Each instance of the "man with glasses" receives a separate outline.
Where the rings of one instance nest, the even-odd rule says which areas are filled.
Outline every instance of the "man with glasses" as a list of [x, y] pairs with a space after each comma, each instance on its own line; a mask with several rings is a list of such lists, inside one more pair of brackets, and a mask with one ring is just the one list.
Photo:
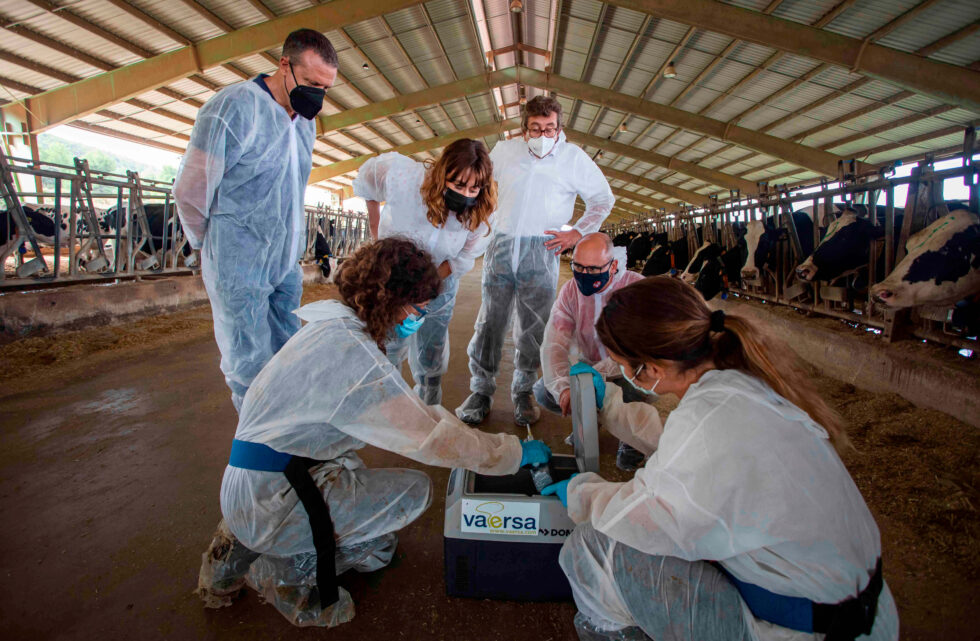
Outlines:
[[212, 308], [215, 336], [221, 355], [220, 367], [232, 392], [233, 405], [237, 411], [253, 379], [285, 342], [300, 329], [300, 320], [292, 312], [299, 307], [302, 290], [302, 274], [297, 260], [306, 240], [304, 201], [307, 180], [311, 171], [316, 117], [322, 106], [325, 92], [336, 79], [338, 64], [336, 51], [324, 35], [311, 29], [300, 29], [287, 35], [276, 72], [222, 88], [199, 111], [172, 190], [182, 227], [192, 248], [201, 250], [203, 280]]
[[[542, 376], [533, 386], [534, 396], [540, 405], [552, 412], [567, 416], [571, 412], [570, 373], [571, 361], [583, 361], [623, 389], [623, 402], [642, 402], [647, 400], [625, 382], [616, 363], [612, 361], [598, 337], [595, 326], [604, 305], [614, 291], [644, 278], [640, 274], [625, 270], [626, 248], [615, 248], [609, 236], [603, 233], [587, 234], [576, 246], [572, 261], [573, 280], [564, 284], [551, 310], [541, 349]], [[616, 463], [621, 470], [634, 471], [643, 461], [643, 453], [620, 441]]]
[[[541, 414], [530, 398], [540, 362], [541, 343], [558, 282], [559, 254], [575, 245], [584, 234], [597, 231], [615, 203], [612, 192], [600, 169], [582, 149], [567, 142], [562, 128], [561, 105], [551, 96], [537, 96], [526, 103], [522, 123], [523, 137], [497, 143], [490, 155], [498, 188], [497, 223], [484, 259], [481, 306], [468, 349], [471, 394], [455, 413], [466, 423], [478, 424], [487, 417], [495, 391], [504, 334], [513, 316], [514, 371], [511, 389], [516, 424], [524, 426], [535, 423]], [[576, 196], [581, 197], [587, 209], [574, 227], [562, 229], [571, 219]]]

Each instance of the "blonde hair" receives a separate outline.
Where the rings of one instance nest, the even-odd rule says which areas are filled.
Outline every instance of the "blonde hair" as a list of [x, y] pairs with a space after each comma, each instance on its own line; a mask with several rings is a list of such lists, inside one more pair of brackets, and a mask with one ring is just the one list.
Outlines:
[[493, 176], [493, 170], [488, 151], [481, 141], [463, 138], [455, 141], [446, 147], [439, 159], [434, 162], [426, 161], [427, 171], [421, 187], [422, 199], [427, 208], [427, 218], [433, 226], [440, 228], [445, 225], [449, 213], [445, 206], [446, 181], [453, 179], [468, 171], [481, 188], [475, 205], [464, 212], [455, 213], [457, 218], [469, 231], [475, 231], [485, 223], [488, 235], [490, 231], [489, 219], [497, 206], [497, 188]]
[[674, 364], [683, 372], [712, 361], [716, 369], [737, 369], [762, 380], [778, 394], [808, 414], [812, 420], [824, 427], [838, 451], [851, 447], [841, 418], [820, 396], [788, 346], [758, 329], [754, 323], [739, 315], [723, 315], [723, 329], [717, 323], [712, 330], [712, 312], [694, 287], [680, 280], [665, 276], [654, 276], [637, 282], [614, 292], [596, 324], [597, 334], [607, 349], [626, 359], [635, 369], [645, 362], [654, 362], [659, 365]]

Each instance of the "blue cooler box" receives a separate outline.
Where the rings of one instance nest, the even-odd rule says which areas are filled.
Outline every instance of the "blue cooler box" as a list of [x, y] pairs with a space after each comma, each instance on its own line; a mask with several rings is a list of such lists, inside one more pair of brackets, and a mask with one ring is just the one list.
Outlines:
[[[575, 526], [558, 497], [539, 495], [527, 468], [509, 476], [485, 476], [459, 467], [451, 471], [447, 492], [444, 528], [444, 563], [447, 594], [451, 596], [529, 601], [571, 600], [570, 586], [558, 563], [558, 553]], [[594, 388], [590, 374], [581, 374], [571, 378], [574, 456], [554, 455], [548, 464], [553, 482], [566, 479], [576, 472], [598, 472], [598, 430]]]

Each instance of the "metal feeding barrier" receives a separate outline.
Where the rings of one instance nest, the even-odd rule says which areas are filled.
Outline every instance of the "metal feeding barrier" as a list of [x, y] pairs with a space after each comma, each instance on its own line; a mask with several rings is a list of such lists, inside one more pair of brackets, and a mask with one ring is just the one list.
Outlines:
[[[610, 228], [613, 234], [632, 231], [666, 232], [670, 241], [686, 238], [691, 257], [702, 240], [716, 240], [726, 249], [738, 244], [739, 228], [754, 220], [771, 221], [774, 227], [786, 230], [777, 243], [775, 267], [759, 268], [757, 277], [728, 283], [729, 293], [740, 298], [787, 306], [814, 315], [832, 317], [881, 334], [887, 342], [913, 337], [975, 352], [980, 346], [976, 337], [954, 323], [955, 306], [921, 306], [894, 310], [872, 299], [870, 286], [883, 280], [905, 256], [907, 239], [950, 211], [942, 195], [945, 181], [952, 179], [962, 180], [970, 195], [965, 207], [977, 214], [980, 171], [972, 158], [977, 152], [974, 128], [967, 128], [963, 150], [952, 158], [958, 158], [961, 166], [940, 170], [935, 169], [936, 158], [928, 155], [907, 177], [894, 177], [894, 167], [885, 167], [870, 173], [856, 174], [854, 161], [840, 164], [838, 180], [833, 184], [826, 180], [806, 186], [771, 188], [761, 182], [758, 197], [746, 198], [734, 191], [725, 203], [713, 198], [707, 207], [670, 213], [651, 213], [649, 219]], [[807, 282], [798, 277], [796, 268], [806, 260], [801, 237], [792, 213], [805, 213], [812, 222], [812, 245], [815, 249], [840, 216], [843, 205], [853, 207], [875, 227], [884, 227], [870, 242], [868, 263], [828, 281]], [[896, 201], [896, 188], [908, 186], [904, 209]], [[686, 266], [676, 265], [677, 273]], [[877, 205], [883, 196], [885, 205]]]
[[[86, 160], [75, 157], [73, 166], [7, 156], [0, 150], [0, 190], [4, 211], [0, 212], [0, 290], [18, 289], [153, 277], [196, 274], [200, 264], [199, 252], [192, 251], [181, 227], [173, 198], [171, 183], [143, 178], [135, 171], [121, 174], [92, 170]], [[343, 259], [371, 238], [367, 215], [320, 206], [305, 208], [307, 236], [300, 262], [315, 262], [328, 256]], [[19, 190], [17, 177], [29, 177], [34, 190]], [[318, 250], [317, 235], [322, 236]]]
[[[185, 248], [187, 242], [179, 226], [169, 183], [141, 178], [138, 173], [129, 171], [124, 174], [93, 171], [86, 160], [75, 158], [73, 166], [6, 156], [0, 150], [0, 182], [5, 209], [0, 215], [5, 234], [0, 255], [4, 269], [0, 276], [0, 288], [99, 281], [165, 273], [188, 273], [196, 264], [196, 255]], [[33, 191], [17, 191], [16, 175], [31, 176], [38, 187]], [[12, 274], [7, 274], [7, 262], [12, 256], [15, 266]]]

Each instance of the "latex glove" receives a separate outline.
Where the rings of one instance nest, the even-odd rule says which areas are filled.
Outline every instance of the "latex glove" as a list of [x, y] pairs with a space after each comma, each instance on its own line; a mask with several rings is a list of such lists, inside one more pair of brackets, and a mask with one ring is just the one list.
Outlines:
[[521, 441], [522, 453], [522, 458], [520, 463], [520, 467], [527, 465], [537, 465], [547, 463], [550, 458], [551, 454], [550, 448], [541, 441], [537, 440]]
[[569, 479], [563, 480], [548, 486], [541, 490], [541, 495], [557, 495], [564, 507], [568, 506], [567, 494], [569, 481], [577, 475], [577, 473], [571, 475]]
[[588, 373], [592, 375], [595, 389], [596, 403], [597, 409], [602, 409], [606, 389], [605, 382], [602, 376], [597, 370], [587, 363], [583, 361], [579, 361], [570, 368], [570, 375], [574, 376], [583, 373]]

